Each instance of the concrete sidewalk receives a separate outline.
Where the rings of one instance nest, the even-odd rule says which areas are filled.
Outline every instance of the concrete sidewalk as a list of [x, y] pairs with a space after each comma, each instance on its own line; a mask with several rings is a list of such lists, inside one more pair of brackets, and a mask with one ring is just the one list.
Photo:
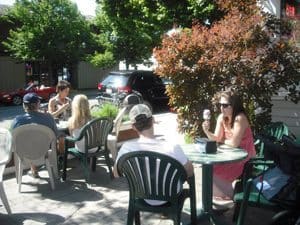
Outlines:
[[[17, 183], [14, 174], [4, 176], [4, 186], [12, 211], [13, 215], [7, 215], [4, 207], [0, 205], [0, 225], [38, 225], [45, 224], [52, 225], [56, 224], [73, 225], [85, 224], [122, 225], [126, 224], [127, 217], [128, 197], [128, 188], [125, 178], [120, 178], [111, 180], [106, 167], [103, 164], [103, 160], [98, 160], [97, 171], [91, 175], [91, 184], [87, 185], [84, 180], [84, 176], [78, 161], [74, 159], [70, 161], [67, 178], [66, 182], [56, 181], [56, 191], [51, 190], [47, 173], [44, 168], [40, 173], [41, 179], [33, 179], [27, 175], [23, 175], [22, 193], [18, 193]], [[168, 140], [172, 140], [181, 143], [184, 141], [183, 136], [177, 132], [176, 124], [176, 114], [169, 113], [155, 115], [155, 134], [160, 136]], [[268, 219], [272, 215], [260, 210], [253, 211], [249, 210], [246, 225], [262, 225], [267, 224]], [[142, 213], [141, 223], [144, 225], [169, 225], [173, 224], [171, 220], [165, 219], [161, 219], [159, 214]], [[197, 204], [201, 202], [201, 167], [196, 166], [195, 170], [197, 185]], [[233, 209], [217, 216], [222, 225], [234, 225], [231, 221]], [[182, 213], [183, 224], [190, 222], [188, 213]], [[199, 221], [198, 224], [207, 225], [209, 221]]]

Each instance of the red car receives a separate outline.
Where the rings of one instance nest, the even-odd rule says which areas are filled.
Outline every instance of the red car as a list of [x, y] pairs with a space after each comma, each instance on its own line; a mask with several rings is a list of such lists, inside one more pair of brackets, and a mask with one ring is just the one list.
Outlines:
[[29, 86], [24, 89], [19, 89], [15, 91], [9, 92], [0, 92], [0, 103], [11, 103], [15, 105], [21, 105], [23, 100], [23, 96], [28, 93], [30, 92], [34, 92], [41, 97], [42, 97], [42, 99], [47, 101], [50, 98], [56, 95], [56, 88], [54, 87], [47, 87], [43, 85], [39, 86], [34, 84], [30, 84]]

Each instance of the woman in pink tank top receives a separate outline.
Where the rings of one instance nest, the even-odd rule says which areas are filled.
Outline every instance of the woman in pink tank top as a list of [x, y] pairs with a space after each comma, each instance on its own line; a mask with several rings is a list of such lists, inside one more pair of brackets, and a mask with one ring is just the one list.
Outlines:
[[239, 177], [242, 173], [244, 165], [248, 160], [256, 155], [254, 144], [253, 137], [249, 122], [242, 103], [239, 96], [231, 90], [223, 91], [216, 94], [216, 99], [220, 108], [221, 112], [217, 119], [216, 127], [214, 133], [210, 131], [210, 125], [209, 121], [203, 122], [202, 126], [203, 130], [209, 139], [234, 147], [238, 147], [242, 148], [248, 152], [248, 156], [245, 160], [238, 162], [219, 165], [214, 165], [213, 178], [213, 194], [215, 198], [222, 199], [231, 199], [233, 194], [233, 181]]

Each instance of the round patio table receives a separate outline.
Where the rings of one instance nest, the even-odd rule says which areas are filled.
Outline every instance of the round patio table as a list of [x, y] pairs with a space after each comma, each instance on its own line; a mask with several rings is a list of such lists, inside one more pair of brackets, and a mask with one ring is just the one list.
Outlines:
[[204, 151], [204, 144], [182, 144], [181, 147], [188, 158], [191, 162], [198, 164], [202, 164], [202, 209], [197, 218], [208, 218], [213, 224], [217, 224], [217, 222], [213, 215], [212, 210], [212, 200], [213, 178], [213, 165], [218, 164], [222, 164], [235, 162], [240, 161], [246, 158], [248, 154], [246, 151], [240, 148], [235, 148], [224, 145], [219, 146], [216, 153], [212, 154], [206, 154]]

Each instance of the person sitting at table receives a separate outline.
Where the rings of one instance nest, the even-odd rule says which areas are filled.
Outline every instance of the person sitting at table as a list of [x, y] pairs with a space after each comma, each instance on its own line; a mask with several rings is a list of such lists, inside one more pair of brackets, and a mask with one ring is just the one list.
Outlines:
[[[90, 110], [89, 103], [87, 96], [82, 94], [81, 94], [74, 96], [72, 103], [72, 114], [68, 121], [68, 126], [70, 135], [74, 137], [78, 137], [80, 133], [80, 129], [88, 122], [92, 119]], [[84, 140], [85, 142], [84, 136], [81, 140], [76, 142], [75, 146], [79, 151], [84, 153], [85, 152], [84, 147]], [[92, 148], [94, 149], [89, 149], [90, 152], [93, 152], [97, 150], [97, 148]]]
[[240, 162], [218, 165], [214, 165], [213, 176], [213, 195], [215, 201], [221, 200], [231, 200], [233, 195], [233, 181], [237, 179], [242, 173], [244, 165], [248, 159], [256, 155], [254, 144], [252, 131], [242, 102], [239, 96], [233, 90], [225, 90], [227, 91], [222, 91], [216, 94], [215, 98], [221, 110], [221, 114], [218, 116], [214, 133], [210, 132], [210, 122], [207, 120], [202, 123], [202, 127], [204, 132], [210, 140], [212, 140], [234, 147], [239, 147], [247, 151], [248, 155], [246, 159]]
[[[130, 152], [142, 150], [158, 152], [172, 157], [180, 162], [184, 167], [189, 177], [193, 175], [193, 165], [188, 159], [179, 145], [175, 145], [162, 140], [156, 139], [154, 135], [153, 118], [151, 110], [146, 105], [142, 104], [137, 104], [130, 110], [129, 115], [130, 120], [133, 124], [132, 125], [133, 129], [139, 134], [139, 139], [135, 140], [128, 141], [123, 144], [117, 156], [114, 167], [114, 176], [117, 177], [119, 176], [117, 170], [117, 163], [120, 157], [124, 154]], [[160, 205], [166, 203], [163, 201], [145, 200], [148, 204], [153, 205]]]
[[[35, 93], [27, 93], [23, 98], [23, 108], [25, 112], [25, 114], [21, 115], [19, 115], [14, 119], [12, 123], [11, 128], [14, 129], [20, 126], [33, 123], [40, 124], [46, 126], [50, 128], [54, 131], [55, 135], [58, 136], [58, 132], [56, 124], [53, 117], [48, 113], [45, 113], [39, 112], [40, 102], [42, 98], [40, 97]], [[31, 176], [35, 178], [39, 178], [38, 171], [35, 165], [31, 165], [31, 170], [29, 174]]]
[[70, 84], [69, 82], [64, 80], [60, 80], [57, 85], [56, 88], [57, 95], [50, 99], [49, 102], [48, 107], [48, 111], [53, 117], [58, 119], [67, 121], [68, 119], [71, 115], [71, 99], [69, 98], [68, 97], [70, 89]]

